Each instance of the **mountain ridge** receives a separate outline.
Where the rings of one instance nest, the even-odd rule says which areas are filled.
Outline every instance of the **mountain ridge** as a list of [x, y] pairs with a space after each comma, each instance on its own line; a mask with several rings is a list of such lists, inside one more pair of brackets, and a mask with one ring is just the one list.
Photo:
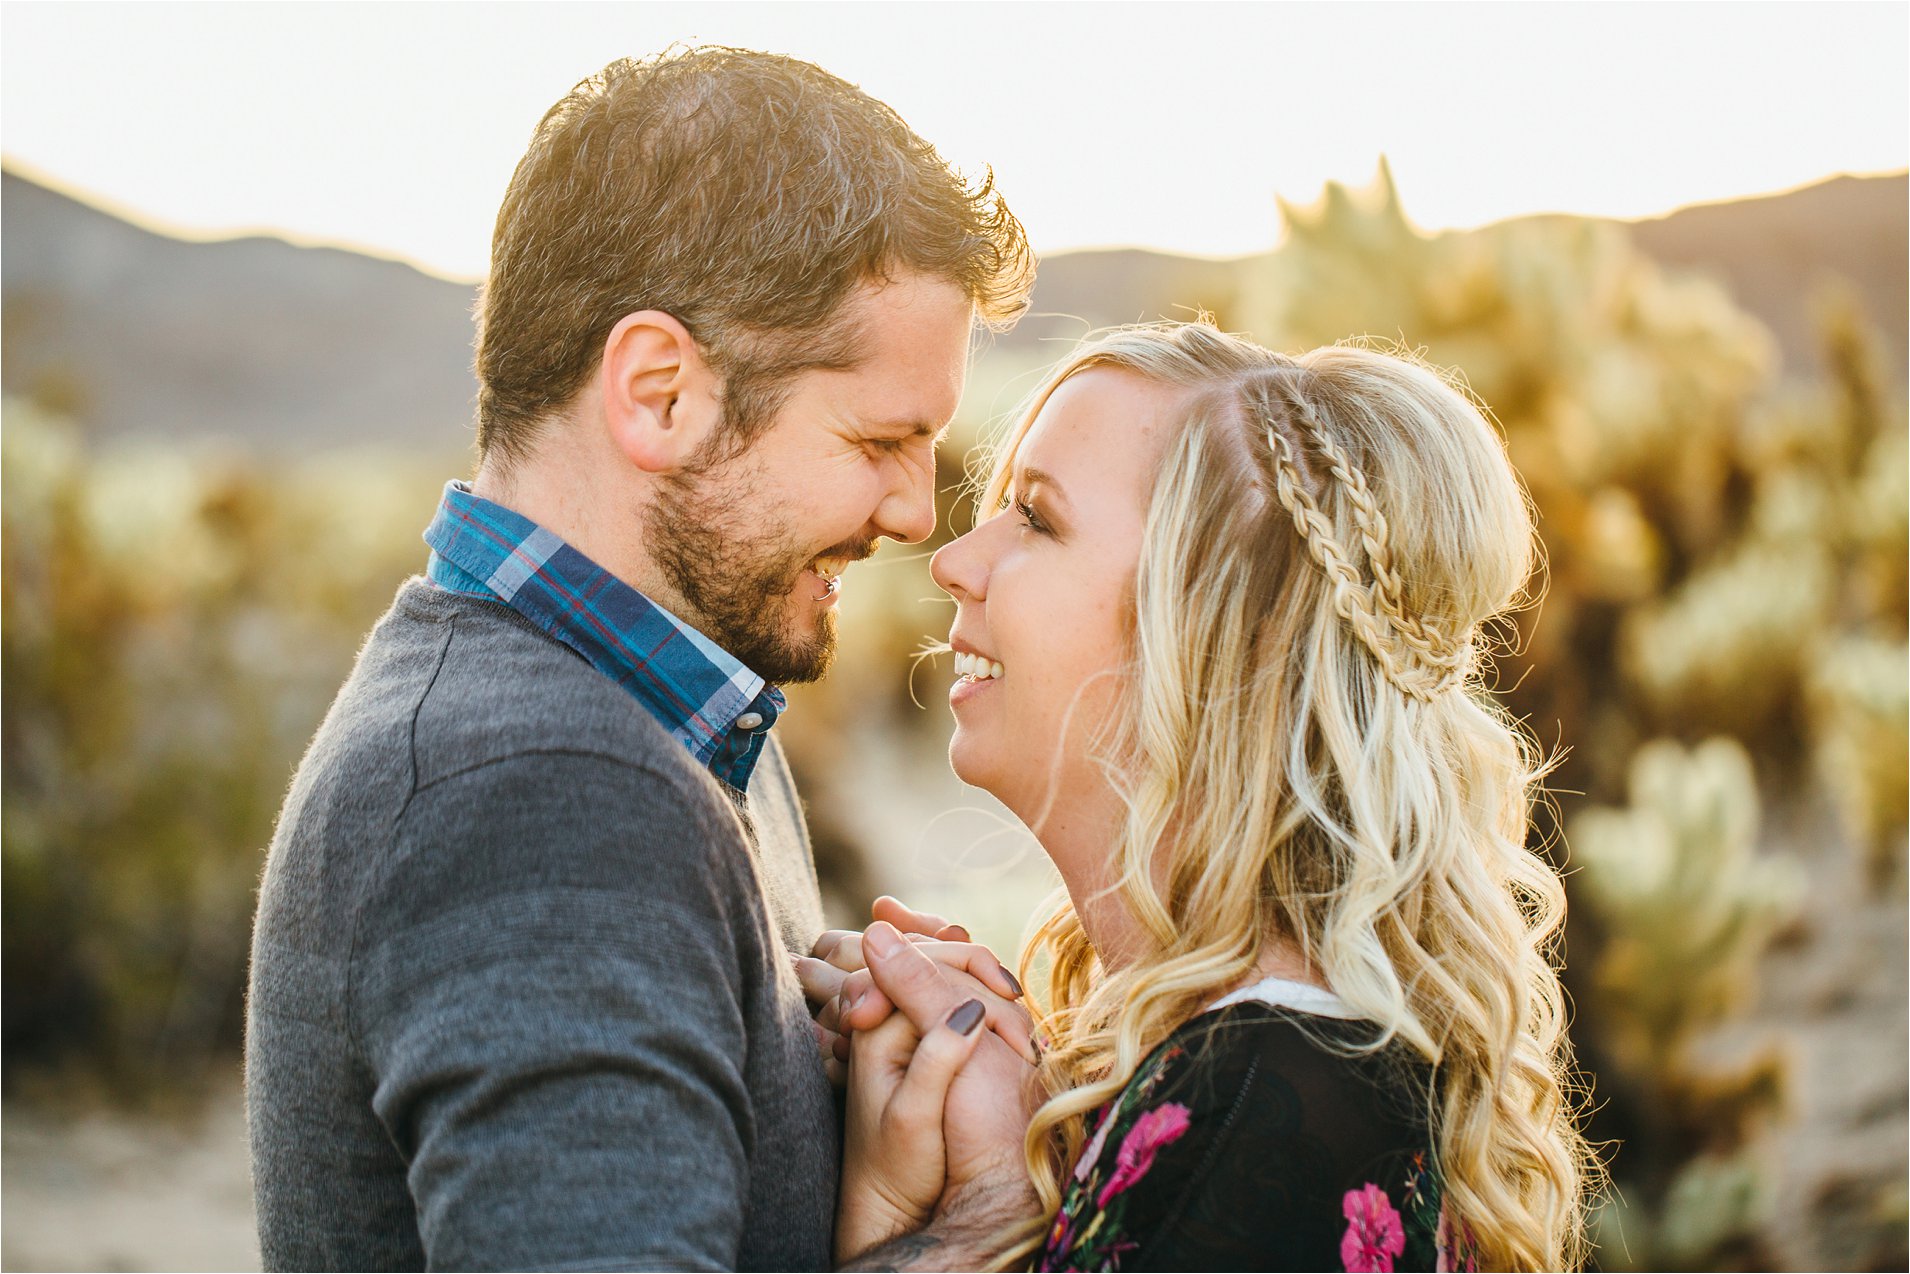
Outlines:
[[[329, 246], [304, 246], [261, 234], [209, 241], [183, 240], [136, 224], [9, 170], [0, 173], [0, 274], [4, 274], [4, 388], [76, 419], [90, 435], [184, 441], [208, 437], [294, 454], [373, 444], [444, 450], [469, 446], [476, 385], [471, 370], [472, 311], [477, 285], [444, 279], [401, 261]], [[1625, 225], [1640, 248], [1668, 268], [1709, 272], [1774, 333], [1788, 371], [1809, 374], [1820, 366], [1810, 300], [1826, 279], [1842, 278], [1878, 326], [1899, 382], [1906, 367], [1906, 174], [1836, 178], [1779, 194], [1698, 205]], [[1189, 315], [1197, 304], [1226, 311], [1240, 269], [1261, 257], [1192, 258], [1138, 247], [1060, 252], [1042, 260], [1029, 315], [990, 350], [1032, 361], [1096, 326]]]

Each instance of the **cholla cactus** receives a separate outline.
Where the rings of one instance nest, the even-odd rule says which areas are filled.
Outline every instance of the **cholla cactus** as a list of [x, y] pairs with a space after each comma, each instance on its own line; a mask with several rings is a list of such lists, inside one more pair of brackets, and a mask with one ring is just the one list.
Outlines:
[[1472, 231], [1422, 237], [1406, 218], [1384, 165], [1372, 190], [1355, 194], [1334, 183], [1310, 210], [1282, 204], [1289, 237], [1245, 294], [1237, 318], [1276, 345], [1307, 345], [1361, 335], [1399, 339], [1441, 365], [1456, 365], [1505, 426], [1514, 457], [1536, 492], [1558, 489], [1589, 493], [1617, 483], [1645, 495], [1653, 511], [1671, 510], [1680, 537], [1711, 535], [1721, 512], [1728, 448], [1739, 414], [1774, 369], [1771, 337], [1709, 279], [1665, 274], [1616, 226], [1570, 218], [1528, 219]]
[[[1768, 1218], [1772, 1202], [1766, 1176], [1750, 1151], [1724, 1155], [1703, 1155], [1686, 1163], [1671, 1183], [1659, 1208], [1615, 1196], [1602, 1205], [1594, 1220], [1600, 1268], [1611, 1271], [1768, 1267], [1776, 1263], [1761, 1256], [1756, 1234]], [[1738, 1259], [1720, 1261], [1728, 1254]]]
[[[1738, 743], [1718, 737], [1689, 750], [1662, 739], [1640, 749], [1631, 767], [1629, 806], [1585, 811], [1570, 827], [1577, 896], [1593, 909], [1608, 938], [1593, 987], [1607, 1051], [1620, 1074], [1614, 1075], [1644, 1106], [1651, 1144], [1629, 1206], [1613, 1203], [1600, 1218], [1601, 1262], [1612, 1268], [1703, 1268], [1725, 1250], [1752, 1244], [1765, 1216], [1766, 1195], [1753, 1151], [1741, 1146], [1758, 1117], [1781, 1102], [1787, 1065], [1781, 1054], [1769, 1048], [1729, 1066], [1706, 1065], [1694, 1055], [1698, 1034], [1743, 1007], [1756, 982], [1755, 965], [1774, 935], [1797, 914], [1805, 886], [1801, 865], [1789, 858], [1756, 853], [1759, 805], [1750, 759]], [[1711, 1148], [1694, 1159], [1682, 1157], [1698, 1147]]]
[[1871, 882], [1885, 885], [1903, 859], [1906, 815], [1910, 808], [1910, 645], [1902, 642], [1859, 637], [1828, 643], [1812, 662], [1809, 688], [1816, 764], [1826, 786], [1836, 800], [1848, 833], [1865, 849]]
[[1690, 750], [1663, 739], [1643, 746], [1632, 763], [1629, 806], [1586, 810], [1571, 823], [1569, 835], [1577, 896], [1595, 912], [1609, 939], [1596, 977], [1602, 1015], [1614, 1035], [1607, 1041], [1626, 1065], [1649, 1075], [1675, 1076], [1683, 1070], [1691, 1035], [1738, 1008], [1755, 982], [1755, 963], [1774, 933], [1796, 915], [1805, 884], [1799, 864], [1789, 858], [1756, 854], [1759, 801], [1749, 757], [1735, 741], [1716, 737]]
[[1833, 562], [1824, 547], [1806, 539], [1784, 544], [1749, 543], [1689, 579], [1663, 600], [1630, 613], [1621, 630], [1621, 664], [1653, 720], [1666, 726], [1695, 721], [1745, 737], [1770, 726], [1792, 701], [1802, 670], [1833, 596]]

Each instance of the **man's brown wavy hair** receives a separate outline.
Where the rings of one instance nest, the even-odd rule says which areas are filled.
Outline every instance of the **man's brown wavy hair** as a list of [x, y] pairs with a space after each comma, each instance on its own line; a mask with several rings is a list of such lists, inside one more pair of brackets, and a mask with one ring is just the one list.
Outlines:
[[579, 84], [544, 116], [514, 174], [496, 220], [490, 273], [477, 310], [478, 449], [509, 464], [529, 456], [543, 422], [571, 402], [597, 369], [609, 331], [627, 314], [652, 308], [682, 321], [723, 383], [726, 449], [739, 450], [773, 417], [791, 380], [804, 370], [855, 366], [860, 334], [844, 321], [844, 302], [859, 284], [913, 271], [953, 282], [971, 298], [981, 323], [1008, 326], [1026, 305], [1035, 264], [1023, 230], [987, 175], [972, 187], [886, 105], [807, 61], [727, 47], [696, 47], [641, 60], [620, 59]]

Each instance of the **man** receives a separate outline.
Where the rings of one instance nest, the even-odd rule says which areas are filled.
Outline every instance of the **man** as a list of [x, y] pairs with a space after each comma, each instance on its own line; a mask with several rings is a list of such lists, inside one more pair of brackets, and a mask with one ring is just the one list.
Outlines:
[[263, 1257], [271, 1268], [826, 1268], [836, 1176], [836, 1115], [791, 957], [810, 951], [823, 923], [802, 813], [772, 729], [785, 705], [777, 685], [820, 678], [831, 664], [842, 572], [884, 538], [916, 542], [933, 531], [934, 442], [958, 406], [973, 323], [1006, 323], [1024, 306], [1033, 263], [1019, 225], [991, 189], [970, 190], [887, 108], [815, 66], [781, 57], [709, 47], [605, 69], [552, 107], [515, 172], [498, 218], [477, 343], [479, 468], [472, 484], [451, 483], [428, 530], [428, 578], [409, 581], [373, 632], [293, 780], [268, 859], [257, 918], [248, 1014], [247, 1086]]

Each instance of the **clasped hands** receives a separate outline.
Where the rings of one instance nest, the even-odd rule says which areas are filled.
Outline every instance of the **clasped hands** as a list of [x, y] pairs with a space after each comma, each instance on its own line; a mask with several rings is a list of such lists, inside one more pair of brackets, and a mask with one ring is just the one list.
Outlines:
[[890, 1239], [925, 1229], [943, 1217], [1007, 1225], [1034, 1206], [1023, 1168], [1023, 1136], [1037, 1095], [1033, 1067], [1039, 1056], [1032, 1023], [1017, 980], [986, 947], [973, 943], [964, 928], [884, 897], [872, 907], [873, 922], [866, 931], [832, 930], [822, 935], [810, 956], [795, 960], [796, 971], [815, 1015], [817, 1040], [833, 1080], [846, 1087], [844, 1163], [837, 1229], [837, 1260], [845, 1263]]

